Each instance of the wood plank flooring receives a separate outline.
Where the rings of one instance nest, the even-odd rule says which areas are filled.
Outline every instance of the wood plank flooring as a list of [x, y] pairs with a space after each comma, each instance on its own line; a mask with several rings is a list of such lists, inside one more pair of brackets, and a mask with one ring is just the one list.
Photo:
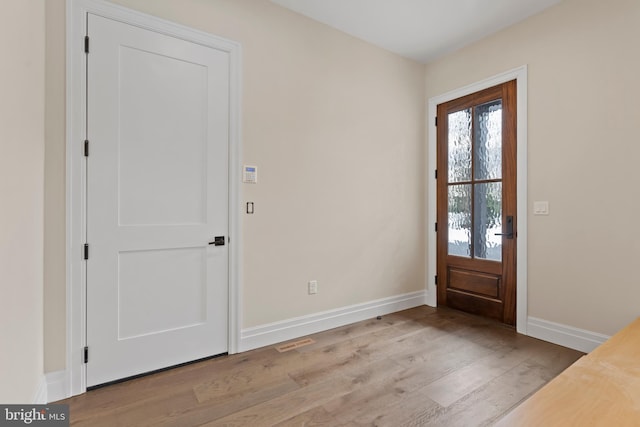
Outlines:
[[423, 306], [311, 335], [314, 343], [281, 353], [270, 347], [193, 364], [99, 389], [59, 402], [70, 405], [71, 426], [79, 426], [436, 426], [490, 426], [583, 355], [579, 352], [517, 334], [511, 329], [492, 321], [444, 308], [437, 309]]

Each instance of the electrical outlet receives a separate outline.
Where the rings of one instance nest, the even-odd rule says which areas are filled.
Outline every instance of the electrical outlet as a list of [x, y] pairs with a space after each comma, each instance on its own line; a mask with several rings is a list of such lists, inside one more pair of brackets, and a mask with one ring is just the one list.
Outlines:
[[313, 280], [308, 282], [308, 295], [317, 294], [318, 290], [318, 282], [315, 280]]

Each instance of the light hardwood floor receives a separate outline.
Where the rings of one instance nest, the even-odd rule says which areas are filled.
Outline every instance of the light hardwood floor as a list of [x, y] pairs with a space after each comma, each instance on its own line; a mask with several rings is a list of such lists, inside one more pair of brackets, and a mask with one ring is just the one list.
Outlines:
[[582, 353], [517, 334], [511, 329], [494, 322], [452, 310], [423, 306], [309, 336], [316, 342], [281, 354], [273, 346], [189, 365], [99, 389], [59, 402], [70, 404], [71, 424], [75, 426], [372, 426], [470, 426], [491, 425], [579, 358]]

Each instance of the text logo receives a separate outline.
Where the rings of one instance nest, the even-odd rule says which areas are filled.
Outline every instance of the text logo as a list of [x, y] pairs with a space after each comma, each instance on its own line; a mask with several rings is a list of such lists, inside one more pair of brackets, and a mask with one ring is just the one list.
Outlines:
[[69, 410], [68, 405], [0, 405], [0, 427], [11, 426], [46, 426], [69, 427]]

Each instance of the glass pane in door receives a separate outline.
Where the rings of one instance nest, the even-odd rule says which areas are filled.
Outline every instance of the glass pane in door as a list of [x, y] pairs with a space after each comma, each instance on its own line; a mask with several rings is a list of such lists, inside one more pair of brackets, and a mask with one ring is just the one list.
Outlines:
[[490, 180], [502, 178], [502, 100], [496, 100], [485, 104], [479, 105], [474, 108], [474, 139], [473, 143], [474, 163], [474, 178], [477, 180]]
[[474, 228], [473, 232], [474, 250], [474, 257], [488, 260], [501, 261], [502, 257], [502, 236], [497, 236], [496, 233], [502, 233], [502, 182], [492, 182], [490, 183], [479, 183], [474, 185]]
[[471, 206], [471, 194], [472, 184], [449, 185], [448, 192], [448, 253], [451, 255], [471, 257], [471, 225], [472, 221]]
[[472, 109], [468, 109], [448, 114], [448, 183], [471, 181], [472, 159]]

